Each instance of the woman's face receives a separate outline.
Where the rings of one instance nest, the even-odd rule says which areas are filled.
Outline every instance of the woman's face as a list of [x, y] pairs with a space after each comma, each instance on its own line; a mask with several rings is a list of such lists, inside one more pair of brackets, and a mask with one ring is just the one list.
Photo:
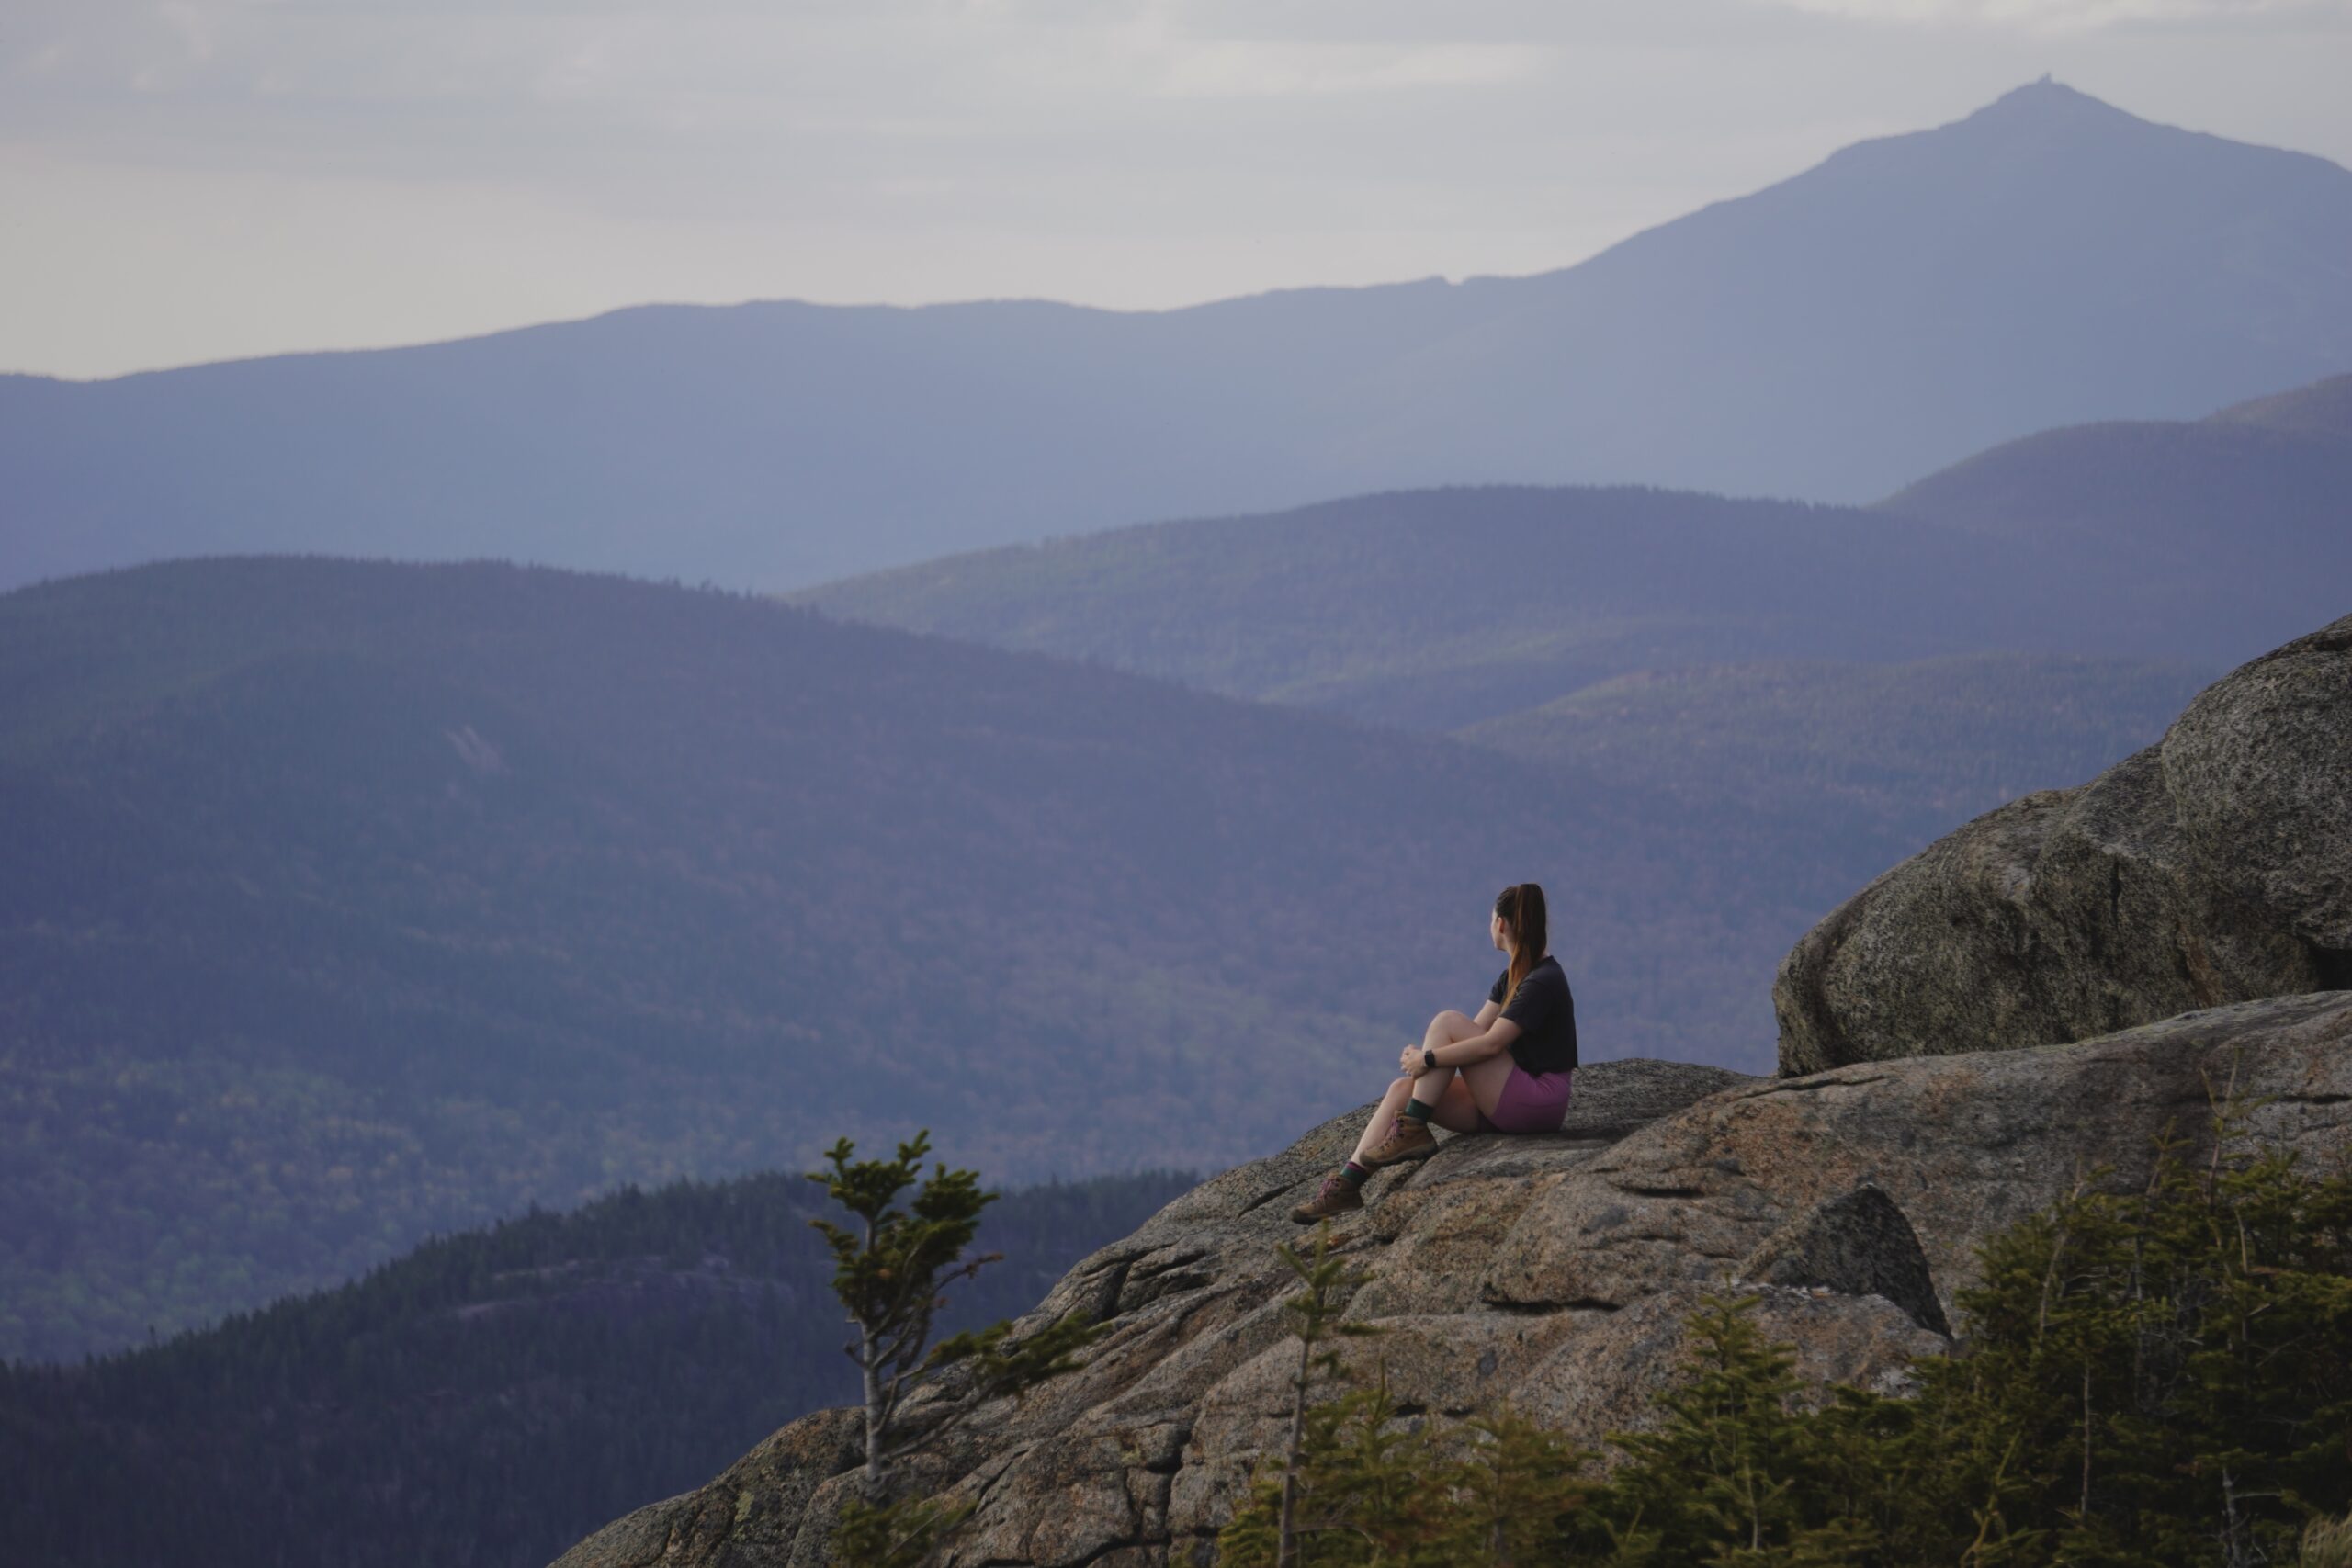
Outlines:
[[1498, 911], [1490, 915], [1490, 936], [1495, 948], [1505, 953], [1510, 952], [1509, 928]]

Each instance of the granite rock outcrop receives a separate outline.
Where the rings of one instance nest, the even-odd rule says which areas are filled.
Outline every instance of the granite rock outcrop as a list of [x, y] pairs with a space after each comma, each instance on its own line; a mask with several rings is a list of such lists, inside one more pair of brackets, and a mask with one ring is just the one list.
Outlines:
[[[1767, 1334], [1792, 1344], [1809, 1388], [1840, 1381], [1900, 1393], [1911, 1357], [1945, 1351], [1980, 1240], [2085, 1181], [2121, 1190], [2145, 1181], [2160, 1132], [2205, 1146], [2214, 1095], [2248, 1095], [2255, 1138], [2337, 1162], [2352, 1143], [2352, 995], [2321, 994], [2245, 1001], [2084, 1041], [1865, 1063], [1767, 1079], [1666, 1061], [1614, 1061], [1580, 1067], [1568, 1122], [1557, 1135], [1450, 1134], [1428, 1158], [1375, 1175], [1364, 1211], [1334, 1224], [1335, 1242], [1357, 1265], [1345, 1313], [1387, 1332], [1344, 1345], [1364, 1365], [1382, 1362], [1408, 1412], [1453, 1418], [1501, 1395], [1602, 1453], [1606, 1433], [1651, 1421], [1653, 1396], [1677, 1375], [1683, 1321], [1706, 1292], [1742, 1278]], [[1272, 1249], [1306, 1235], [1285, 1214], [1347, 1151], [1368, 1107], [1330, 1119], [1282, 1152], [1218, 1175], [1072, 1269], [1023, 1324], [1035, 1327], [1081, 1307], [1113, 1325], [1079, 1371], [977, 1411], [921, 1465], [926, 1489], [978, 1504], [954, 1562], [1061, 1568], [1204, 1563], [1260, 1457], [1279, 1441], [1295, 1354], [1278, 1303], [1295, 1283]], [[647, 1506], [574, 1546], [559, 1568], [735, 1568], [822, 1564], [826, 1528], [856, 1483], [856, 1422], [835, 1409], [797, 1420], [698, 1491]], [[950, 1384], [910, 1409], [914, 1418], [964, 1396]]]
[[1871, 882], [1807, 934], [1783, 961], [1774, 985], [1781, 1074], [1805, 1074], [1851, 1063], [2079, 1040], [2233, 1001], [2352, 987], [2352, 615], [2235, 670], [2196, 697], [2161, 740], [2078, 788], [2030, 794], [1973, 820]]

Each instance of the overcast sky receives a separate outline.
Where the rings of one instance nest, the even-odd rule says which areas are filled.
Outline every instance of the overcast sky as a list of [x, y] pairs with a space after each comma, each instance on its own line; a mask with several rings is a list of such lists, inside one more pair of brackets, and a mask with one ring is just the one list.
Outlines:
[[1290, 285], [1535, 272], [1572, 263], [1643, 227], [1795, 173], [1852, 140], [1950, 121], [2042, 73], [2148, 118], [2352, 161], [2352, 0], [0, 0], [0, 367], [80, 377], [292, 349], [426, 341], [654, 300], [919, 301], [1016, 296], [1153, 308]]

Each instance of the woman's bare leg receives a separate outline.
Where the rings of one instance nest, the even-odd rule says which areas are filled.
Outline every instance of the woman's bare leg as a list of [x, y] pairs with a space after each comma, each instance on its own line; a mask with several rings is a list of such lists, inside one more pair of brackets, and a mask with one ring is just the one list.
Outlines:
[[1438, 1125], [1458, 1132], [1476, 1131], [1481, 1111], [1491, 1114], [1512, 1068], [1514, 1059], [1506, 1052], [1458, 1068], [1442, 1098], [1435, 1101], [1431, 1120]]
[[[1475, 1129], [1477, 1103], [1459, 1075], [1468, 1073], [1474, 1081], [1487, 1063], [1481, 1062], [1462, 1070], [1444, 1066], [1417, 1077], [1395, 1079], [1369, 1121], [1352, 1157], [1361, 1162], [1365, 1153], [1384, 1141], [1408, 1097], [1432, 1106], [1431, 1120], [1438, 1125], [1461, 1132]], [[1449, 1010], [1435, 1016], [1424, 1034], [1423, 1046], [1431, 1049], [1476, 1037], [1480, 1032], [1474, 1021], [1457, 1010]], [[1499, 1089], [1499, 1079], [1486, 1099], [1487, 1103]]]
[[1386, 1137], [1395, 1118], [1410, 1094], [1415, 1081], [1411, 1078], [1400, 1076], [1388, 1085], [1381, 1101], [1368, 1121], [1364, 1131], [1350, 1157], [1361, 1163], [1365, 1153]]
[[[1515, 1063], [1507, 1051], [1458, 1067], [1441, 1067], [1412, 1081], [1410, 1095], [1432, 1107], [1430, 1119], [1435, 1124], [1459, 1133], [1476, 1130], [1481, 1111], [1492, 1113]], [[1480, 1032], [1474, 1021], [1459, 1011], [1446, 1011], [1432, 1020], [1423, 1043], [1430, 1049], [1476, 1037]], [[1385, 1099], [1382, 1109], [1388, 1115], [1374, 1114], [1385, 1137], [1388, 1121], [1402, 1106], [1391, 1109]], [[1374, 1145], [1369, 1141], [1361, 1145], [1359, 1153]]]
[[1458, 1132], [1476, 1131], [1477, 1124], [1477, 1106], [1469, 1084], [1464, 1077], [1457, 1074], [1441, 1097], [1434, 1101], [1430, 1121], [1432, 1124]]

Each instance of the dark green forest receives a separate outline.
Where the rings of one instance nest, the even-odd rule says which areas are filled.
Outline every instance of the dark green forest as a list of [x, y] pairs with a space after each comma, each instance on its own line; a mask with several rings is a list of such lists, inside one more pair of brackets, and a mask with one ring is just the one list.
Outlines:
[[1833, 807], [1791, 821], [1732, 803], [1706, 809], [1431, 739], [1201, 694], [1066, 661], [839, 623], [763, 598], [497, 563], [416, 566], [298, 557], [168, 561], [0, 596], [0, 1354], [50, 1358], [125, 1345], [348, 1278], [429, 1235], [639, 1184], [805, 1165], [821, 1145], [807, 1107], [861, 1140], [932, 1129], [944, 1156], [1020, 1182], [1169, 1163], [1237, 1163], [1374, 1094], [1434, 1010], [1474, 1004], [1494, 974], [1486, 912], [1508, 882], [1544, 881], [1588, 1053], [1770, 1063], [1770, 967], [1810, 923], [1903, 848]]
[[[334, 1290], [288, 1299], [150, 1347], [72, 1364], [0, 1366], [0, 1532], [10, 1560], [53, 1568], [537, 1568], [587, 1532], [642, 1504], [700, 1485], [773, 1430], [808, 1410], [857, 1399], [855, 1371], [840, 1348], [850, 1332], [831, 1286], [832, 1260], [808, 1219], [832, 1211], [822, 1188], [795, 1172], [773, 1172], [723, 1182], [628, 1187], [569, 1213], [536, 1209], [487, 1228], [435, 1240]], [[1152, 1171], [1012, 1190], [987, 1207], [974, 1251], [1005, 1255], [951, 1289], [942, 1335], [1027, 1312], [1074, 1261], [1134, 1228], [1200, 1179], [1191, 1171]]]

